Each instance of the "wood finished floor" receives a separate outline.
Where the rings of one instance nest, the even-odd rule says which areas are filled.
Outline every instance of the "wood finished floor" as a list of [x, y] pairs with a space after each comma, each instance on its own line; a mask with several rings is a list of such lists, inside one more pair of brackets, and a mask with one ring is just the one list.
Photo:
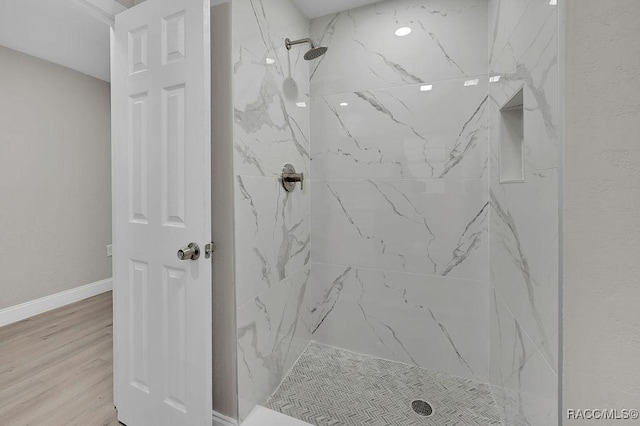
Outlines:
[[42, 426], [94, 426], [119, 425], [113, 404], [112, 353], [112, 296], [110, 292], [32, 318], [0, 328], [0, 425], [13, 426], [33, 425]]

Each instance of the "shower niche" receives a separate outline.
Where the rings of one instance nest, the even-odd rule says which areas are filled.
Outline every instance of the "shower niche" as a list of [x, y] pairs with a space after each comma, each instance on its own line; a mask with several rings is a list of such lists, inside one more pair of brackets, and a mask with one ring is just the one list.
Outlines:
[[524, 182], [524, 175], [523, 158], [524, 152], [523, 148], [524, 142], [524, 95], [522, 86], [514, 95], [500, 110], [500, 183], [519, 183]]

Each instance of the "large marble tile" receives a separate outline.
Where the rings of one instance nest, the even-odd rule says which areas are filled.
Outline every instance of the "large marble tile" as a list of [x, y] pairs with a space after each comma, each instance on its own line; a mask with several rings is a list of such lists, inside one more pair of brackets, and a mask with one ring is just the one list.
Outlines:
[[528, 6], [533, 1], [544, 1], [548, 4], [548, 0], [489, 0], [489, 21], [488, 25], [489, 37], [489, 57], [491, 62], [495, 61], [505, 47]]
[[[471, 76], [485, 74], [487, 70], [487, 0], [395, 0], [382, 2], [313, 20], [311, 26], [311, 37], [318, 43], [329, 47], [327, 54], [311, 65], [311, 85], [313, 96], [351, 92]], [[395, 36], [395, 30], [405, 26], [411, 27], [412, 32], [404, 37]]]
[[495, 178], [491, 183], [491, 211], [490, 264], [491, 281], [503, 299], [550, 364], [556, 369], [558, 356], [559, 238], [558, 211], [558, 174], [556, 169], [525, 174], [525, 183], [511, 184], [500, 184]]
[[312, 194], [312, 249], [314, 262], [350, 265], [395, 271], [412, 272], [481, 280], [488, 280], [488, 181], [477, 179], [434, 179], [430, 180], [391, 180], [313, 181], [311, 186]]
[[285, 164], [292, 163], [301, 171], [309, 173], [309, 63], [303, 59], [304, 48], [286, 49], [283, 42], [286, 37], [301, 38], [308, 37], [308, 21], [296, 8], [290, 0], [263, 1], [259, 0], [241, 0], [233, 2], [234, 38], [234, 164], [236, 173], [242, 175], [276, 176]]
[[511, 426], [547, 426], [557, 424], [558, 412], [558, 377], [548, 364], [527, 335], [525, 330], [513, 317], [509, 310], [496, 293], [492, 290], [491, 301], [491, 362], [490, 371], [492, 392], [504, 424]]
[[305, 321], [306, 299], [310, 272], [307, 266], [263, 294], [238, 309], [237, 313], [238, 329], [238, 390], [240, 420], [244, 419], [256, 405], [265, 403], [268, 398], [275, 390], [310, 340], [308, 325]]
[[315, 341], [391, 360], [399, 361], [442, 372], [483, 381], [488, 381], [488, 285], [483, 282], [344, 266], [313, 263], [310, 293], [313, 335]]
[[497, 177], [499, 173], [499, 150], [500, 108], [522, 87], [524, 96], [524, 171], [536, 171], [559, 167], [560, 138], [558, 44], [558, 25], [557, 8], [544, 1], [534, 0], [525, 12], [522, 20], [515, 29], [505, 48], [491, 65], [491, 75], [500, 76], [500, 81], [490, 84], [489, 90], [490, 96], [489, 105], [491, 161], [491, 177]]
[[422, 84], [314, 98], [311, 106], [313, 143], [312, 148], [312, 170], [314, 179], [333, 179], [448, 178], [467, 177], [480, 178], [485, 176], [488, 161], [487, 116], [488, 76], [477, 76], [478, 84], [465, 86], [465, 79], [450, 80], [433, 83], [430, 91], [421, 91]]
[[294, 192], [286, 192], [277, 178], [246, 176], [237, 176], [235, 190], [236, 244], [236, 296], [238, 306], [243, 305], [297, 271], [308, 263], [310, 255], [310, 231], [309, 190], [300, 191], [299, 184]]

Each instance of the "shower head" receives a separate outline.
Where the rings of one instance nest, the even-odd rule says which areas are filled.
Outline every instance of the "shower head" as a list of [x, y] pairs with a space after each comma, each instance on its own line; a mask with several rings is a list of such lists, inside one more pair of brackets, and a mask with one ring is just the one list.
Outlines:
[[320, 46], [318, 47], [313, 47], [308, 51], [304, 54], [304, 59], [308, 61], [316, 59], [322, 56], [327, 52], [328, 48], [325, 46]]
[[308, 61], [316, 59], [322, 56], [327, 52], [328, 48], [325, 46], [320, 46], [316, 47], [311, 39], [307, 38], [298, 40], [291, 41], [288, 37], [285, 41], [285, 45], [288, 50], [294, 45], [305, 43], [309, 43], [311, 47], [310, 50], [305, 53], [304, 59]]

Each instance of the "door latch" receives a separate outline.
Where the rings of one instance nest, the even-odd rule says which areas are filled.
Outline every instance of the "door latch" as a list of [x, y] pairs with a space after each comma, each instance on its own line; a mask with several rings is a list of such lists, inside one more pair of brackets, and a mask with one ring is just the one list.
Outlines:
[[207, 259], [211, 258], [212, 253], [215, 249], [215, 245], [212, 241], [211, 243], [205, 245], [205, 259]]

